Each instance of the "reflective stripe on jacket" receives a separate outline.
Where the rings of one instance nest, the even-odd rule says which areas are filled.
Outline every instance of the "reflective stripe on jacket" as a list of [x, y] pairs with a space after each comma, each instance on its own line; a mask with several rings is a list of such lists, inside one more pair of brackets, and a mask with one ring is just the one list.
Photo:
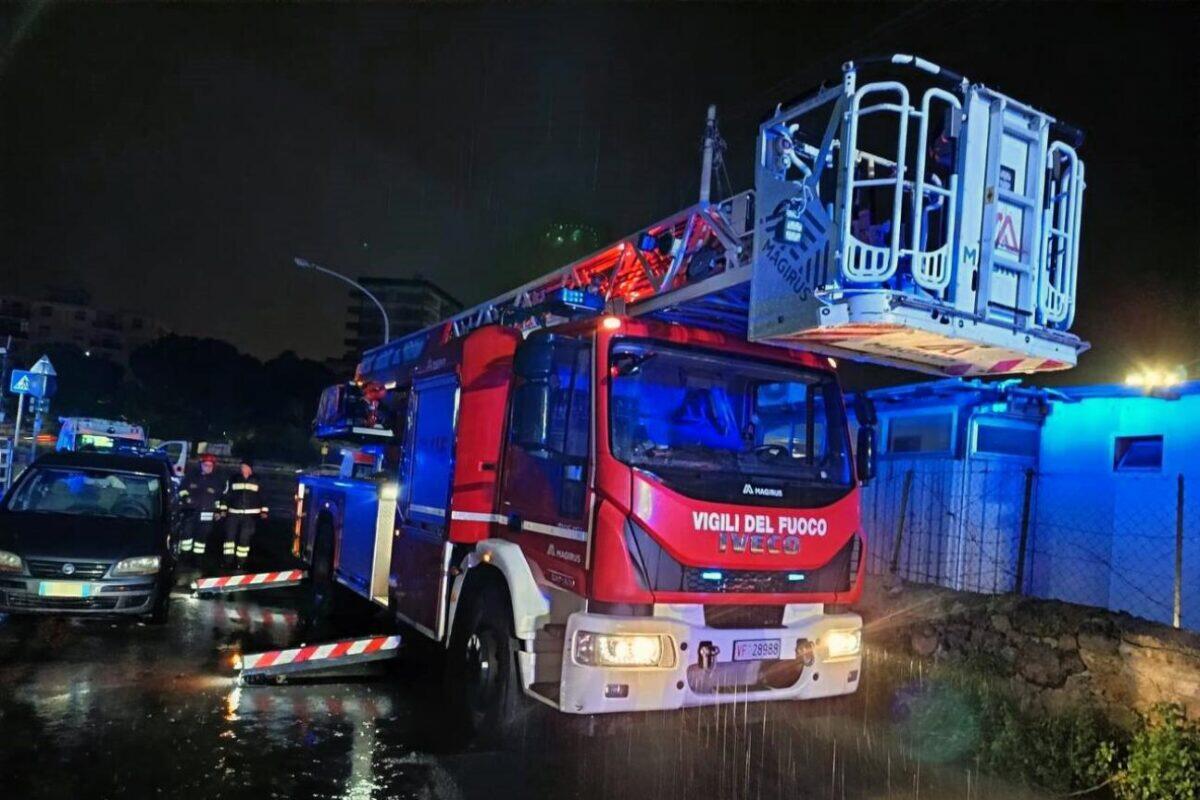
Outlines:
[[243, 478], [239, 473], [229, 480], [221, 501], [222, 509], [233, 515], [252, 514], [266, 514], [266, 506], [261, 502], [260, 487], [257, 476], [252, 474], [249, 478]]

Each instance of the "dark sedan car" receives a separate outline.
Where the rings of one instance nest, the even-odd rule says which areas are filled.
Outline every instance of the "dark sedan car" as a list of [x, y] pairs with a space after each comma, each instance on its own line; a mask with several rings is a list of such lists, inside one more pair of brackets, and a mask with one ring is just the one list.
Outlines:
[[111, 614], [141, 616], [157, 623], [166, 621], [175, 561], [172, 555], [173, 499], [170, 467], [163, 459], [151, 456], [77, 452], [59, 452], [41, 457], [19, 477], [0, 505], [0, 612], [23, 613]]

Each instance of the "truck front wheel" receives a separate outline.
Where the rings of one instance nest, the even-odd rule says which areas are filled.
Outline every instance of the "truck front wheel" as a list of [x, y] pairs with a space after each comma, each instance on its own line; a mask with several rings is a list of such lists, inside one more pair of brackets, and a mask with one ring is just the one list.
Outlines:
[[520, 693], [512, 643], [514, 638], [511, 606], [507, 592], [493, 581], [488, 581], [478, 589], [456, 620], [449, 648], [448, 678], [451, 697], [469, 728], [476, 733], [503, 733], [515, 720]]
[[326, 619], [335, 614], [338, 595], [338, 589], [334, 574], [334, 530], [332, 522], [326, 518], [319, 521], [313, 548], [312, 561], [309, 579], [309, 602], [311, 614], [314, 620]]

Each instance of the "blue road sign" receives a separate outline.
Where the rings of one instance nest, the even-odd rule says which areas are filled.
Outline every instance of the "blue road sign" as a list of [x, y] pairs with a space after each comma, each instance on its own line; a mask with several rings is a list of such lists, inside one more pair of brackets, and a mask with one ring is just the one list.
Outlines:
[[39, 398], [47, 394], [49, 375], [22, 370], [12, 370], [10, 380], [10, 392], [17, 394], [27, 394]]

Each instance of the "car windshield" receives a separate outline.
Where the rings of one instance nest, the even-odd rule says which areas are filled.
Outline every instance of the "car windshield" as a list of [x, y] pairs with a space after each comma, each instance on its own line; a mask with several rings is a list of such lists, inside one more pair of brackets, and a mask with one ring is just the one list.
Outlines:
[[161, 490], [159, 477], [141, 473], [65, 467], [32, 467], [8, 501], [8, 510], [16, 512], [48, 513], [150, 520], [158, 518], [161, 507]]
[[848, 487], [851, 477], [841, 394], [831, 374], [703, 351], [632, 340], [616, 343], [612, 355], [612, 444], [615, 455], [625, 463], [654, 470], [669, 468], [781, 479], [789, 483]]

